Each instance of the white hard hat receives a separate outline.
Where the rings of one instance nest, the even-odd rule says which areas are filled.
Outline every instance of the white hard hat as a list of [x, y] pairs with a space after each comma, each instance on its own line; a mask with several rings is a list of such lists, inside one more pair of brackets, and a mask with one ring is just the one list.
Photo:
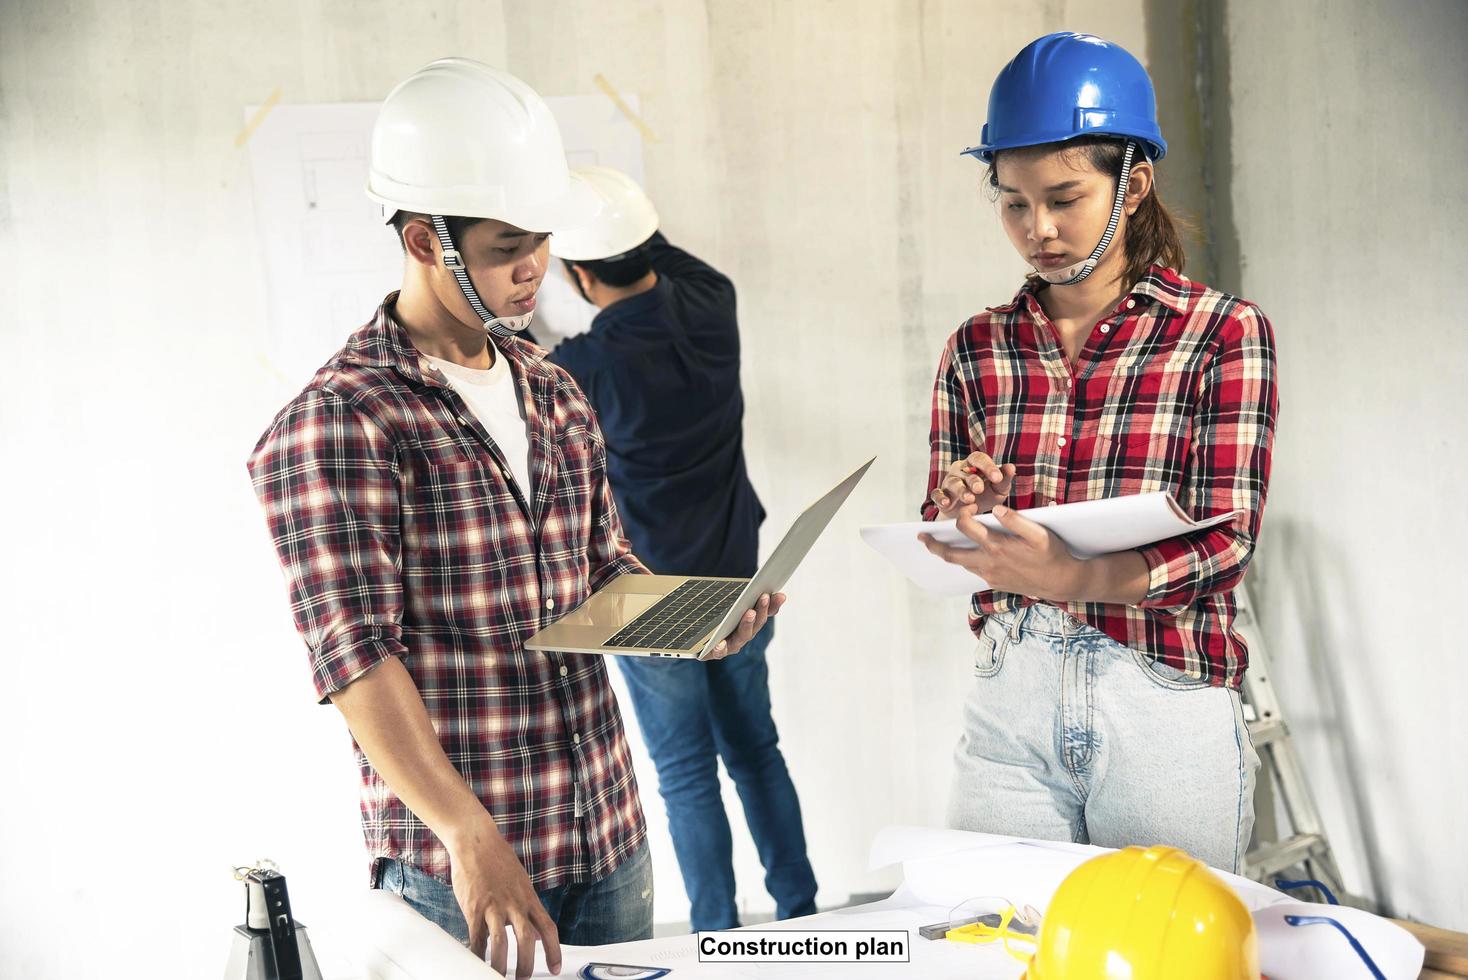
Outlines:
[[382, 205], [386, 221], [398, 210], [438, 215], [497, 219], [528, 232], [554, 232], [586, 222], [601, 206], [594, 191], [569, 172], [557, 123], [543, 100], [528, 85], [508, 73], [465, 58], [444, 58], [427, 65], [394, 88], [382, 105], [372, 132], [367, 195]]
[[636, 181], [621, 171], [606, 166], [585, 166], [572, 171], [597, 192], [603, 204], [601, 211], [584, 224], [556, 231], [550, 241], [551, 255], [573, 261], [592, 261], [622, 257], [644, 243], [657, 231], [659, 220], [654, 205]]

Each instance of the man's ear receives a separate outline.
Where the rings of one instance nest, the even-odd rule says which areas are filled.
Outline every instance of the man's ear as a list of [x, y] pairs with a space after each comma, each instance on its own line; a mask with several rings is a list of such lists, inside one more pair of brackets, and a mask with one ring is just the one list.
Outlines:
[[591, 291], [597, 284], [595, 277], [580, 264], [567, 263], [570, 270], [576, 281], [583, 296], [589, 297]]
[[403, 228], [402, 235], [405, 252], [414, 260], [431, 267], [438, 266], [441, 262], [436, 235], [428, 220], [419, 218], [408, 221]]

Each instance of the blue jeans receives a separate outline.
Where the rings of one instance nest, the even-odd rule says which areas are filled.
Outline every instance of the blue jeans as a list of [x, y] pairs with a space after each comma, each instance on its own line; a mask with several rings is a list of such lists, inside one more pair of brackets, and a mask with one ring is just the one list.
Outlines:
[[690, 920], [695, 932], [738, 927], [731, 831], [721, 796], [717, 765], [720, 757], [735, 785], [766, 876], [765, 885], [781, 919], [814, 913], [817, 885], [807, 855], [798, 798], [781, 753], [771, 712], [765, 651], [774, 629], [772, 621], [740, 652], [723, 660], [708, 662], [634, 657], [618, 658], [642, 732], [658, 775], [659, 791], [666, 805], [673, 844], [691, 905]]
[[1253, 824], [1253, 793], [1258, 759], [1246, 728], [1237, 691], [1210, 685], [1147, 658], [1047, 603], [986, 617], [975, 655], [975, 682], [964, 708], [964, 731], [958, 743], [948, 823], [958, 829], [1113, 846], [1162, 844], [1180, 848], [1215, 868], [1238, 872]]
[[[653, 937], [653, 877], [648, 848], [646, 844], [600, 881], [566, 884], [536, 892], [544, 908], [557, 927], [561, 944], [584, 946], [605, 945], [649, 939]], [[451, 886], [398, 859], [379, 859], [376, 886], [402, 896], [408, 905], [467, 946], [468, 927]]]

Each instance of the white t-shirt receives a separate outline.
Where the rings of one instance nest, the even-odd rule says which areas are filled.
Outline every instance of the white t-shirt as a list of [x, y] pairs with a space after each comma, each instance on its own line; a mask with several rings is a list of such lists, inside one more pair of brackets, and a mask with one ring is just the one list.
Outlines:
[[497, 445], [511, 468], [513, 476], [527, 500], [533, 499], [533, 489], [529, 475], [530, 450], [526, 424], [517, 381], [503, 353], [495, 349], [493, 366], [486, 370], [474, 369], [428, 355], [427, 360], [443, 373], [452, 387], [457, 391]]

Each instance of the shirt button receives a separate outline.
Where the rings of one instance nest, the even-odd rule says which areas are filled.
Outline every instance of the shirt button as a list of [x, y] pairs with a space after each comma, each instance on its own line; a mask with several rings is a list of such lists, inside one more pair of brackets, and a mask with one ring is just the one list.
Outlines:
[[1135, 300], [1129, 299], [1126, 304], [1126, 309], [1130, 310], [1135, 307]]
[[464, 418], [460, 415], [456, 415], [456, 419], [459, 424], [463, 425], [467, 424]]
[[545, 608], [549, 610], [553, 609], [555, 605], [555, 600], [552, 598], [548, 598], [545, 603]]
[[568, 668], [563, 665], [559, 669], [559, 675], [564, 678], [564, 677], [568, 676]]
[[1058, 440], [1058, 446], [1063, 447], [1068, 443], [1065, 437], [1060, 437]]
[[1103, 334], [1110, 333], [1111, 325], [1106, 323], [1100, 324], [1100, 330]]
[[574, 744], [579, 745], [581, 741], [581, 737], [579, 733], [573, 733], [573, 740]]

